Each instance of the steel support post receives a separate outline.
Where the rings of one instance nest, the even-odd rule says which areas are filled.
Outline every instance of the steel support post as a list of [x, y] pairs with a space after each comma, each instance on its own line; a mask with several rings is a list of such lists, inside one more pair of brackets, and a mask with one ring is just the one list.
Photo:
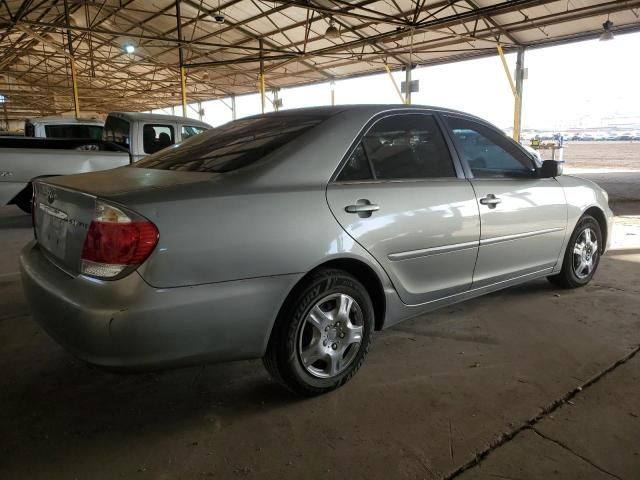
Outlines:
[[405, 104], [410, 105], [411, 103], [411, 93], [412, 69], [412, 65], [407, 63], [406, 68], [405, 83], [406, 87], [405, 100]]
[[184, 65], [182, 42], [182, 27], [180, 7], [180, 0], [176, 0], [175, 4], [176, 14], [178, 43], [179, 65], [181, 92], [182, 113], [183, 117], [187, 117], [187, 104], [186, 81], [186, 71]]
[[260, 55], [259, 53], [260, 59], [259, 81], [259, 85], [261, 104], [261, 110], [263, 114], [265, 113], [266, 99], [265, 83], [264, 74], [263, 46], [263, 41], [259, 39]]
[[387, 64], [385, 62], [384, 66], [387, 73], [400, 99], [401, 103], [405, 104], [405, 99], [402, 94], [400, 89], [394, 77], [393, 76], [391, 71]]
[[232, 120], [236, 120], [236, 97], [235, 95], [231, 95], [231, 106], [232, 116]]
[[523, 96], [524, 74], [525, 71], [524, 66], [524, 55], [525, 51], [524, 47], [520, 47], [517, 52], [516, 71], [515, 70], [516, 84], [516, 94], [514, 100], [514, 133], [513, 138], [519, 143], [520, 139], [522, 120], [522, 104]]
[[64, 5], [66, 29], [67, 40], [67, 44], [69, 52], [69, 58], [71, 74], [75, 118], [79, 118], [80, 114], [80, 110], [78, 90], [77, 75], [76, 67], [74, 57], [74, 52], [72, 42], [72, 37], [70, 27], [69, 9], [67, 0], [65, 0]]
[[[512, 136], [514, 140], [519, 141], [520, 137], [521, 115], [522, 99], [521, 95], [523, 86], [522, 86], [524, 67], [524, 49], [521, 47], [518, 51], [518, 55], [515, 75], [516, 79], [515, 84], [512, 77], [501, 45], [497, 42], [496, 46], [500, 58], [514, 98], [514, 113], [513, 132]], [[518, 81], [520, 85], [517, 85]]]

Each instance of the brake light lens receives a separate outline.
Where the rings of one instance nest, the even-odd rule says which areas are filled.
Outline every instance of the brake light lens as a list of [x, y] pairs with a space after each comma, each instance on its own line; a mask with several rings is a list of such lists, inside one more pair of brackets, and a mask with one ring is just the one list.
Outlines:
[[133, 219], [120, 209], [102, 202], [98, 202], [96, 208], [96, 214], [90, 225], [85, 239], [81, 256], [81, 273], [102, 278], [115, 277], [128, 268], [142, 264], [148, 257], [156, 246], [158, 239], [158, 230], [153, 223], [145, 219], [141, 220]]

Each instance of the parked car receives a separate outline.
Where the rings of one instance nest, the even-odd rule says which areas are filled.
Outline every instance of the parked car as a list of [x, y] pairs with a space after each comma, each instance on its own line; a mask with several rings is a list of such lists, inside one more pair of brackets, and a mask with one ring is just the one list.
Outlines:
[[23, 284], [34, 318], [71, 353], [92, 364], [119, 369], [147, 369], [215, 361], [260, 358], [276, 380], [300, 394], [318, 394], [340, 387], [358, 371], [367, 355], [373, 332], [441, 307], [540, 277], [564, 287], [580, 287], [590, 282], [609, 241], [612, 217], [606, 193], [593, 182], [561, 174], [557, 161], [538, 163], [523, 148], [489, 123], [461, 112], [428, 107], [363, 105], [292, 110], [237, 120], [149, 156], [135, 164], [113, 170], [39, 180], [34, 183], [34, 241], [24, 248], [20, 259]]
[[32, 182], [36, 179], [46, 177], [104, 170], [126, 165], [199, 133], [211, 127], [206, 123], [191, 119], [175, 116], [138, 113], [114, 112], [107, 117], [101, 139], [56, 139], [13, 137], [0, 138], [0, 206], [15, 204], [27, 213], [31, 210]]
[[53, 116], [25, 120], [24, 135], [27, 137], [44, 138], [89, 139], [98, 140], [102, 138], [104, 122], [96, 119], [78, 119], [71, 117]]
[[617, 132], [610, 132], [606, 133], [606, 140], [609, 141], [616, 141], [620, 140], [620, 134]]

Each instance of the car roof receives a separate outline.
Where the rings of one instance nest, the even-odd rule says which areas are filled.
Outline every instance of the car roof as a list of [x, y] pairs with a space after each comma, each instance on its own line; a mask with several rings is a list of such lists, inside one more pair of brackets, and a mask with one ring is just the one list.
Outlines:
[[359, 113], [372, 116], [386, 112], [400, 111], [405, 112], [413, 110], [417, 111], [446, 113], [466, 116], [483, 123], [489, 123], [480, 117], [461, 111], [438, 106], [422, 105], [382, 104], [355, 104], [353, 105], [325, 106], [310, 107], [282, 110], [278, 112], [271, 112], [263, 114], [259, 114], [243, 118], [258, 118], [264, 116], [311, 116], [330, 117], [342, 113]]
[[212, 126], [202, 121], [186, 117], [172, 115], [156, 114], [140, 112], [111, 112], [109, 116], [119, 117], [128, 121], [166, 121], [195, 126], [200, 126], [208, 128], [212, 128]]
[[98, 119], [84, 118], [80, 118], [60, 116], [47, 116], [43, 117], [39, 117], [28, 120], [30, 123], [44, 123], [53, 125], [54, 124], [74, 124], [95, 125], [102, 126], [104, 125], [104, 121]]

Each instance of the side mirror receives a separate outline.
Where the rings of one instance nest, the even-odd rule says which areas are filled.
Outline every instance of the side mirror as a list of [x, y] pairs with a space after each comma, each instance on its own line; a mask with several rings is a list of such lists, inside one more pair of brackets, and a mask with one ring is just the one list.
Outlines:
[[544, 160], [539, 172], [541, 178], [553, 178], [561, 175], [563, 168], [563, 163], [555, 160]]

